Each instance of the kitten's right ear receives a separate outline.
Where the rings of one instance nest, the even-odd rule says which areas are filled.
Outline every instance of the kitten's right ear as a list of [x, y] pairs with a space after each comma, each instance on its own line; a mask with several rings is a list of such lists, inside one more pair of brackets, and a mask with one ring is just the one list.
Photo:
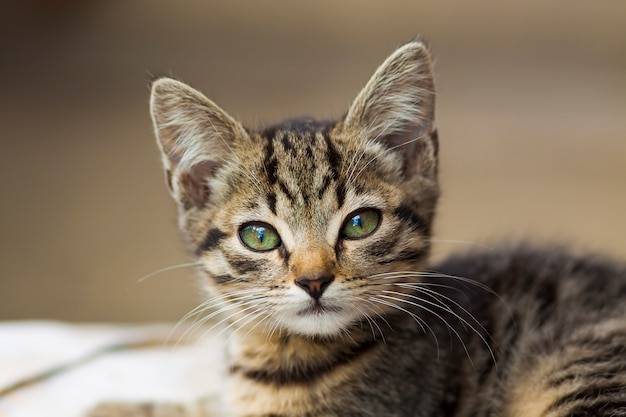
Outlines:
[[232, 153], [232, 147], [236, 142], [248, 137], [243, 127], [204, 95], [181, 82], [168, 78], [160, 78], [152, 84], [150, 109], [157, 141], [163, 156], [163, 163], [169, 188], [175, 199], [186, 209], [193, 207], [202, 208], [209, 202], [211, 191], [208, 184], [208, 180]]
[[378, 142], [397, 153], [403, 160], [403, 171], [407, 179], [416, 175], [433, 178], [437, 175], [437, 137], [434, 124], [435, 94], [434, 79], [431, 58], [427, 48], [422, 42], [414, 41], [401, 47], [385, 60], [353, 102], [344, 120], [343, 127], [346, 131], [366, 141]]

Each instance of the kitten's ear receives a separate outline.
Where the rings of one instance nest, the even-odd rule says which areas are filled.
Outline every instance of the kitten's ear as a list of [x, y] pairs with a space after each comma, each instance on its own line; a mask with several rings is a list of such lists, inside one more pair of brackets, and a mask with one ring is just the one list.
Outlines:
[[155, 81], [152, 86], [150, 109], [158, 144], [163, 156], [163, 163], [169, 188], [174, 198], [186, 208], [196, 207], [203, 208], [209, 202], [211, 191], [208, 184], [209, 179], [231, 154], [235, 143], [248, 137], [243, 127], [215, 104], [202, 94], [183, 83], [169, 78], [162, 78]]
[[384, 61], [351, 105], [343, 124], [345, 131], [359, 135], [364, 141], [379, 141], [402, 156], [404, 164], [404, 172], [407, 178], [417, 175], [434, 178], [437, 171], [437, 136], [434, 124], [435, 94], [432, 61], [426, 46], [422, 43], [415, 41], [402, 46]]

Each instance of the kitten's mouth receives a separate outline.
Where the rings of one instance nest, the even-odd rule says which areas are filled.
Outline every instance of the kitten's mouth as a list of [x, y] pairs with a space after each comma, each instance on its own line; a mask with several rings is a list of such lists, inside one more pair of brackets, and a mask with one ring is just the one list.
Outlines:
[[325, 313], [335, 313], [343, 310], [339, 307], [326, 305], [322, 305], [318, 300], [315, 303], [304, 309], [297, 312], [297, 316], [321, 315]]

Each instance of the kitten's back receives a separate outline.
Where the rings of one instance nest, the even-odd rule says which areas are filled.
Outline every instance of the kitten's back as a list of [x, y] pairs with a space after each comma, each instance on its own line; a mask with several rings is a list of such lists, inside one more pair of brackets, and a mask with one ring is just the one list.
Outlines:
[[470, 342], [469, 346], [476, 347], [483, 368], [469, 374], [466, 383], [475, 387], [474, 398], [465, 398], [468, 404], [473, 402], [480, 411], [477, 415], [538, 416], [603, 416], [626, 415], [626, 267], [593, 255], [572, 255], [561, 247], [506, 246], [499, 249], [453, 256], [434, 268], [438, 272], [452, 276], [470, 277], [485, 288], [451, 279], [447, 282], [463, 291], [463, 296], [457, 297], [481, 324], [494, 349], [495, 361], [487, 360], [481, 341]]

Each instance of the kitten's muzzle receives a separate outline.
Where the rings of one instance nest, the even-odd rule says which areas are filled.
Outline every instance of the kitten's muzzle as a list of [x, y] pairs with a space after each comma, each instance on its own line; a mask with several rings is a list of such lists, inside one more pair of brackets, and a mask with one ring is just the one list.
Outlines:
[[309, 294], [313, 299], [317, 301], [322, 295], [326, 289], [334, 280], [334, 275], [321, 275], [323, 276], [313, 277], [313, 278], [305, 276], [299, 278], [295, 280], [295, 284]]

